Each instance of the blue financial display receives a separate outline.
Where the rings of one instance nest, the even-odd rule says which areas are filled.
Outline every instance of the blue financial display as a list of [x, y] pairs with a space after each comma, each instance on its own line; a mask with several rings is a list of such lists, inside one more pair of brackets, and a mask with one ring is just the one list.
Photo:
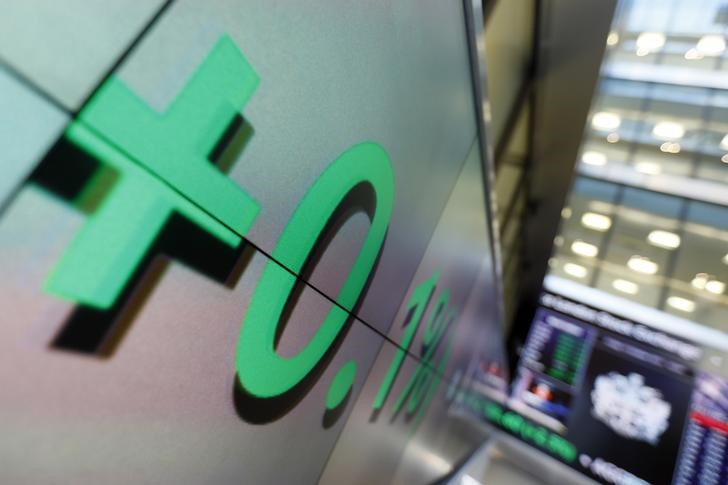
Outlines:
[[480, 393], [474, 388], [463, 390], [458, 400], [470, 413], [497, 425], [531, 445], [596, 480], [612, 484], [684, 484], [725, 483], [727, 476], [728, 410], [726, 396], [728, 379], [722, 369], [722, 355], [714, 354], [715, 361], [706, 365], [706, 348], [692, 341], [551, 292], [544, 292], [541, 298], [508, 395], [499, 402], [479, 402]]
[[499, 397], [507, 377], [500, 328], [495, 252], [470, 55], [469, 18], [462, 2], [408, 1], [376, 6], [352, 1], [314, 8], [301, 2], [139, 2], [112, 0], [103, 7], [60, 8], [54, 4], [8, 6], [0, 23], [5, 38], [0, 48], [0, 139], [5, 177], [0, 184], [0, 302], [3, 308], [0, 344], [3, 437], [0, 441], [0, 477], [4, 483], [340, 483], [430, 482], [447, 474], [481, 442], [483, 434], [463, 433], [462, 417], [452, 413], [452, 401], [473, 369], [482, 369], [486, 385]]

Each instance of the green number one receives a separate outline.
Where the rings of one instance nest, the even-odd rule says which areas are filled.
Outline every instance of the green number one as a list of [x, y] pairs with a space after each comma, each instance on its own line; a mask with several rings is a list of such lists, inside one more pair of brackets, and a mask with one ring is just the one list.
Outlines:
[[434, 290], [439, 274], [435, 272], [431, 277], [416, 287], [412, 294], [408, 303], [408, 313], [410, 317], [400, 348], [397, 350], [373, 403], [373, 408], [377, 410], [381, 409], [390, 391], [406, 355], [406, 350], [409, 350], [420, 323], [422, 316]]

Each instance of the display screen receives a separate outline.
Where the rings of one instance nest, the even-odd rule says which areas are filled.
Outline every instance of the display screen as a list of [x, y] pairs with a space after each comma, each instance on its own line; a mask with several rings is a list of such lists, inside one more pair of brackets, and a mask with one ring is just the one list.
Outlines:
[[617, 484], [662, 483], [686, 484], [723, 483], [728, 479], [726, 444], [728, 440], [728, 410], [726, 398], [728, 379], [722, 369], [722, 358], [718, 352], [706, 366], [706, 347], [688, 339], [559, 294], [547, 291], [543, 293], [517, 367], [509, 397], [503, 403], [486, 403], [470, 409], [480, 411], [483, 419], [495, 423], [528, 443], [600, 482]]
[[113, 0], [101, 3], [12, 2], [0, 17], [0, 144], [4, 176], [0, 180], [0, 303], [4, 309], [0, 331], [0, 422], [0, 482], [15, 483], [427, 483], [446, 475], [485, 438], [450, 415], [453, 390], [480, 357], [505, 381], [497, 274], [479, 108], [471, 61], [474, 38], [470, 2], [416, 1], [376, 2], [154, 1]]

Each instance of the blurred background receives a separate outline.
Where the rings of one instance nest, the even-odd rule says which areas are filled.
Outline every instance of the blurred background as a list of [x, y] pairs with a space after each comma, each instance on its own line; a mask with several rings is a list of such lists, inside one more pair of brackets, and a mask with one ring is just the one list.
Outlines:
[[[486, 2], [485, 45], [490, 105], [490, 125], [496, 165], [496, 193], [503, 260], [506, 324], [511, 368], [517, 368], [524, 356], [542, 290], [568, 291], [571, 298], [646, 322], [669, 322], [670, 331], [705, 340], [723, 341], [728, 331], [728, 72], [728, 3], [724, 0], [623, 0], [604, 2], [504, 0]], [[490, 450], [495, 457], [487, 474], [476, 470], [472, 475], [486, 483], [559, 483], [561, 479], [544, 472], [544, 466], [529, 466], [525, 456]], [[712, 356], [712, 372], [725, 373], [725, 364], [721, 353]], [[723, 483], [721, 478], [704, 478], [699, 483]], [[715, 467], [721, 471], [726, 465], [719, 459]]]

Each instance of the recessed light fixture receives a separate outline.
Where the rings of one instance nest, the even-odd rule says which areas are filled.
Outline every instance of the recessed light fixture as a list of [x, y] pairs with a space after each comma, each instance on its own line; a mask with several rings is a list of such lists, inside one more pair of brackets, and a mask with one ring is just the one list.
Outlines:
[[635, 170], [641, 173], [648, 175], [657, 175], [661, 173], [661, 167], [658, 163], [652, 162], [638, 162], [635, 166]]
[[599, 130], [608, 131], [614, 131], [620, 126], [621, 122], [621, 117], [614, 113], [602, 111], [603, 112], [598, 112], [593, 115], [591, 123], [594, 128]]
[[595, 245], [579, 240], [572, 242], [571, 249], [573, 253], [589, 258], [594, 258], [598, 253], [598, 249]]
[[691, 285], [697, 289], [702, 290], [718, 295], [722, 294], [724, 292], [726, 285], [725, 283], [719, 280], [715, 279], [706, 273], [698, 273], [691, 282]]
[[660, 149], [662, 152], [675, 154], [680, 152], [681, 151], [681, 147], [679, 143], [673, 142], [665, 142], [660, 145]]
[[696, 50], [700, 53], [707, 56], [719, 56], [726, 48], [726, 42], [722, 35], [710, 34], [712, 35], [706, 35], [700, 38], [696, 46]]
[[711, 293], [718, 295], [722, 294], [724, 292], [726, 285], [724, 282], [717, 280], [711, 280], [705, 283], [705, 290]]
[[572, 276], [579, 278], [584, 278], [587, 274], [587, 268], [583, 266], [573, 263], [566, 263], [563, 268], [566, 273]]
[[685, 130], [683, 125], [679, 123], [670, 121], [660, 121], [653, 128], [652, 133], [655, 137], [664, 140], [674, 140], [682, 138], [685, 134]]
[[645, 274], [651, 275], [656, 274], [659, 268], [657, 264], [653, 261], [646, 257], [641, 256], [637, 255], [632, 255], [628, 261], [627, 266], [634, 271]]
[[691, 285], [695, 288], [701, 290], [705, 289], [706, 283], [708, 282], [709, 276], [707, 273], [699, 273], [691, 280]]
[[695, 48], [691, 48], [684, 54], [684, 58], [687, 60], [698, 60], [704, 58], [704, 55]]
[[680, 246], [681, 240], [680, 236], [674, 233], [666, 231], [660, 230], [654, 230], [649, 233], [647, 237], [648, 242], [654, 246], [666, 249], [675, 249]]
[[572, 209], [569, 207], [564, 207], [561, 212], [561, 214], [562, 218], [567, 219], [568, 219], [571, 217], [572, 213]]
[[720, 143], [721, 148], [728, 150], [728, 134], [726, 134]]
[[610, 32], [607, 38], [607, 44], [608, 46], [612, 46], [616, 45], [619, 41], [619, 35], [617, 32], [611, 31], [613, 32]]
[[587, 212], [582, 215], [581, 222], [585, 227], [598, 231], [603, 232], [608, 230], [611, 226], [612, 222], [611, 218], [604, 215], [591, 212]]
[[607, 162], [607, 158], [605, 154], [597, 151], [587, 151], [582, 154], [581, 160], [585, 164], [595, 166], [604, 166]]
[[559, 235], [554, 238], [554, 246], [555, 244], [558, 248], [559, 247], [563, 246], [564, 240], [563, 236], [562, 236]]
[[728, 254], [727, 254], [722, 258], [722, 262], [727, 265], [728, 265]]
[[639, 286], [634, 282], [622, 279], [615, 279], [612, 283], [613, 288], [621, 292], [628, 294], [633, 294], [631, 295], [637, 294], [639, 290]]
[[676, 309], [681, 311], [690, 313], [694, 311], [695, 307], [695, 302], [691, 300], [684, 298], [676, 296], [672, 296], [667, 299], [667, 304], [672, 307]]
[[658, 32], [643, 32], [638, 36], [636, 41], [637, 55], [643, 56], [653, 52], [659, 51], [665, 45], [665, 35]]
[[728, 154], [724, 154], [721, 158], [721, 160], [723, 163], [727, 163], [728, 165]]
[[612, 143], [617, 143], [620, 139], [618, 133], [614, 132], [610, 133], [609, 133], [606, 138], [607, 142]]

